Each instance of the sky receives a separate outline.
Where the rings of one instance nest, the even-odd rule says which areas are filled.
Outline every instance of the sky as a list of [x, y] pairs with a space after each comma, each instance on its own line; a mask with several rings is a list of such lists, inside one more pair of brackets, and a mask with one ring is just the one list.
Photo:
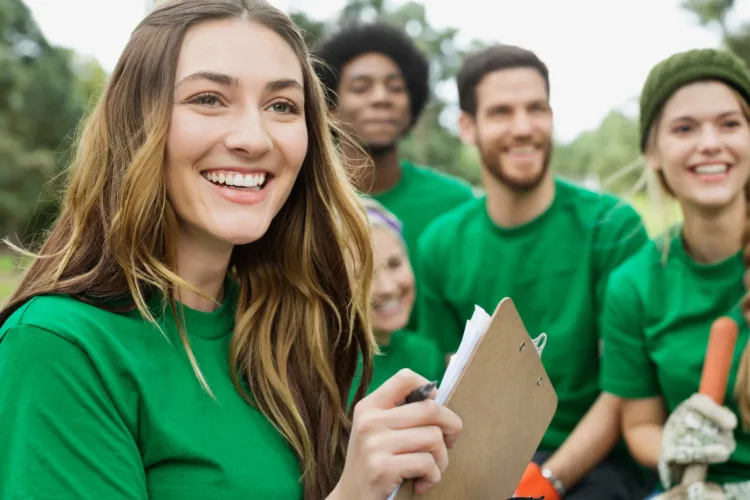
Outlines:
[[[430, 23], [438, 27], [454, 27], [459, 29], [459, 39], [465, 42], [473, 38], [514, 44], [533, 50], [550, 67], [551, 103], [554, 110], [556, 136], [562, 141], [570, 141], [583, 131], [595, 129], [607, 113], [614, 108], [637, 113], [637, 97], [650, 68], [660, 60], [675, 52], [700, 47], [719, 47], [720, 39], [717, 31], [699, 26], [695, 18], [679, 8], [680, 0], [494, 0], [461, 0], [459, 9], [453, 0], [423, 0]], [[96, 58], [106, 71], [112, 70], [133, 29], [146, 12], [147, 0], [24, 0], [42, 31], [50, 42]], [[347, 0], [269, 0], [284, 11], [303, 11], [315, 19], [329, 19], [345, 4]], [[750, 20], [750, 0], [737, 0], [730, 25]], [[454, 85], [449, 84], [438, 89], [439, 94], [455, 104], [457, 94]], [[452, 123], [456, 114], [447, 118]]]

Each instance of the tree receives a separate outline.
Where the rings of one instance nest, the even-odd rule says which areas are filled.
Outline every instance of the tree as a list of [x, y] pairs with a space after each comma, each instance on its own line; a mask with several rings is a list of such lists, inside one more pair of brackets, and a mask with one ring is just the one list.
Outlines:
[[638, 124], [635, 119], [617, 110], [613, 110], [608, 113], [597, 129], [582, 132], [570, 144], [558, 144], [553, 152], [552, 167], [557, 173], [576, 181], [594, 180], [602, 183], [605, 189], [620, 192], [628, 191], [635, 185], [640, 173], [636, 168], [632, 173], [624, 174], [624, 169], [640, 158], [639, 135]]
[[736, 27], [731, 27], [728, 20], [735, 6], [735, 0], [683, 0], [682, 7], [696, 15], [701, 25], [709, 27], [716, 26], [719, 30], [726, 48], [735, 53], [750, 66], [750, 22], [747, 21]]
[[105, 77], [103, 70], [93, 61], [80, 59], [71, 51], [50, 45], [43, 36], [27, 8], [21, 0], [3, 0], [0, 5], [0, 63], [3, 67], [0, 76], [0, 236], [11, 234], [26, 237], [38, 229], [36, 222], [44, 223], [39, 213], [50, 213], [55, 203], [37, 203], [44, 187], [59, 172], [70, 148], [72, 132], [77, 125], [94, 88], [102, 84]]

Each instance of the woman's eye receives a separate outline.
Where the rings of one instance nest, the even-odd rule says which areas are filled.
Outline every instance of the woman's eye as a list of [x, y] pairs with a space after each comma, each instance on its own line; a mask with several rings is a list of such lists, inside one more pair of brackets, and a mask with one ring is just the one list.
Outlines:
[[202, 94], [197, 96], [190, 101], [192, 103], [201, 105], [206, 106], [216, 106], [219, 102], [218, 96], [214, 94]]

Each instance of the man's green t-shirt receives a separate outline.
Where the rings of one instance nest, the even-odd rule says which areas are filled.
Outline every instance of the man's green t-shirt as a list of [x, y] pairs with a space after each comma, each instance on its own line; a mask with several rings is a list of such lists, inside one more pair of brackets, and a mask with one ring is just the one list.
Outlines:
[[[371, 196], [400, 219], [403, 225], [402, 229], [408, 252], [415, 275], [418, 296], [421, 286], [418, 266], [416, 264], [416, 251], [419, 238], [426, 227], [437, 217], [465, 202], [475, 198], [472, 187], [462, 180], [444, 173], [408, 162], [402, 162], [402, 176], [398, 184], [390, 190]], [[416, 329], [418, 320], [417, 305], [413, 310], [406, 328], [412, 330]]]
[[0, 328], [0, 496], [5, 500], [40, 498], [68, 499], [199, 500], [210, 498], [235, 499], [266, 498], [298, 500], [303, 497], [300, 466], [296, 455], [270, 421], [241, 397], [231, 381], [228, 355], [234, 320], [234, 293], [228, 293], [223, 305], [216, 312], [206, 313], [184, 308], [187, 331], [197, 363], [216, 399], [212, 398], [200, 384], [190, 364], [170, 311], [157, 317], [165, 335], [137, 313], [115, 314], [64, 296], [37, 296], [17, 310]]
[[488, 216], [485, 198], [466, 204], [435, 221], [425, 232], [420, 242], [418, 260], [421, 266], [422, 286], [420, 293], [420, 332], [436, 339], [443, 353], [455, 352], [459, 346], [465, 325], [477, 304], [491, 314], [502, 299], [508, 296], [512, 299], [530, 335], [534, 337], [544, 332], [548, 337], [541, 359], [559, 397], [558, 409], [540, 445], [541, 450], [554, 450], [562, 444], [599, 395], [599, 336], [598, 319], [604, 287], [610, 272], [647, 242], [647, 233], [638, 214], [627, 204], [610, 195], [592, 192], [561, 180], [556, 180], [556, 194], [550, 207], [539, 217], [519, 227], [499, 228]]
[[[392, 334], [389, 344], [379, 346], [380, 353], [373, 358], [373, 375], [366, 394], [370, 394], [401, 369], [408, 368], [429, 380], [439, 382], [442, 378], [446, 368], [445, 358], [434, 343], [428, 339], [406, 330], [402, 330]], [[360, 364], [349, 395], [349, 404], [351, 404], [361, 377], [361, 364]]]
[[[669, 413], [682, 402], [698, 391], [711, 325], [719, 317], [729, 315], [741, 326], [727, 388], [726, 404], [740, 419], [734, 389], [740, 359], [748, 341], [748, 328], [739, 310], [739, 303], [745, 292], [742, 279], [745, 271], [741, 253], [715, 265], [702, 265], [695, 262], [684, 250], [681, 237], [671, 239], [667, 262], [663, 263], [662, 246], [654, 242], [648, 244], [612, 274], [607, 288], [601, 326], [604, 341], [602, 360], [602, 389], [623, 398], [647, 398], [661, 396]], [[743, 431], [741, 423], [735, 431], [737, 447], [727, 463], [709, 466], [708, 481], [723, 483], [750, 480], [750, 433]]]

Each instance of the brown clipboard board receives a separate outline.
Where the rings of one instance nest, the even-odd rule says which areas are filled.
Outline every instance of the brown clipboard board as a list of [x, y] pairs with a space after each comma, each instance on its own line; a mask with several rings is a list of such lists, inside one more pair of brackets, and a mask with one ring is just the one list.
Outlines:
[[500, 302], [492, 315], [490, 324], [475, 348], [445, 405], [463, 419], [462, 435], [453, 449], [449, 450], [449, 465], [440, 482], [426, 495], [414, 495], [412, 481], [405, 481], [396, 496], [396, 500], [506, 500], [511, 498], [527, 466], [538, 447], [557, 409], [558, 398], [543, 366], [539, 355], [511, 299], [507, 297]]

